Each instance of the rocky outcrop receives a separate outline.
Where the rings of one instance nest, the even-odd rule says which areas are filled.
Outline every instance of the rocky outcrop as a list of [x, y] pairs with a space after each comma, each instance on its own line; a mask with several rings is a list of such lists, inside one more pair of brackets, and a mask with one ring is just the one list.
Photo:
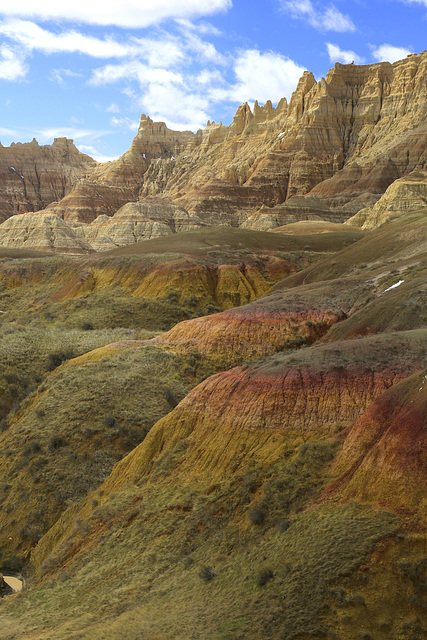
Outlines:
[[[23, 214], [13, 216], [0, 226], [0, 243], [3, 247], [14, 248], [44, 250], [48, 249], [57, 252], [66, 252], [83, 253], [93, 251], [104, 251], [158, 237], [205, 226], [196, 214], [190, 214], [184, 209], [174, 204], [167, 198], [148, 198], [138, 203], [128, 203], [122, 207], [112, 216], [100, 215], [89, 225], [71, 220], [63, 220], [58, 207], [54, 206], [35, 214]], [[76, 190], [71, 198], [75, 202]]]
[[0, 598], [9, 595], [13, 593], [13, 589], [10, 586], [5, 580], [2, 574], [0, 572]]
[[427, 210], [427, 171], [421, 169], [412, 172], [408, 175], [393, 182], [380, 199], [373, 206], [361, 209], [356, 215], [346, 221], [346, 224], [368, 230], [375, 228], [388, 221], [410, 211], [416, 211], [422, 209]]
[[122, 207], [111, 217], [105, 215], [99, 216], [89, 225], [82, 225], [75, 228], [76, 235], [82, 237], [87, 244], [97, 251], [101, 251], [131, 244], [150, 239], [203, 227], [206, 226], [196, 214], [187, 212], [184, 208], [174, 204], [170, 199], [158, 197], [149, 197], [139, 202], [126, 204]]
[[138, 132], [131, 145], [130, 149], [117, 160], [99, 165], [86, 180], [80, 182], [62, 201], [51, 208], [51, 212], [69, 221], [90, 223], [100, 215], [112, 216], [115, 212], [127, 203], [137, 201], [139, 192], [143, 182], [143, 177], [150, 163], [155, 162], [163, 158], [173, 159], [191, 145], [195, 137], [193, 133], [188, 131], [180, 132], [171, 131], [164, 123], [155, 123], [148, 117], [142, 114]]
[[348, 215], [346, 212], [334, 211], [325, 205], [322, 201], [315, 197], [309, 196], [293, 196], [284, 203], [270, 208], [264, 205], [257, 211], [249, 216], [241, 226], [244, 228], [260, 230], [269, 230], [289, 224], [304, 221], [325, 221], [335, 223], [341, 223], [348, 219]]
[[326, 333], [332, 325], [345, 319], [352, 308], [354, 301], [370, 295], [364, 282], [353, 282], [352, 293], [348, 295], [347, 287], [336, 281], [329, 283], [322, 283], [287, 291], [277, 291], [250, 304], [212, 315], [182, 322], [153, 341], [161, 347], [176, 352], [197, 352], [221, 366], [231, 366], [252, 359], [268, 356], [280, 351], [294, 349], [311, 344]]
[[13, 216], [0, 225], [0, 244], [4, 247], [19, 249], [29, 249], [42, 251], [82, 253], [86, 253], [92, 250], [90, 245], [82, 239], [78, 238], [71, 227], [59, 217], [45, 210], [44, 212], [21, 214]]
[[20, 144], [13, 144], [9, 147], [0, 146], [0, 223], [13, 215], [44, 209], [49, 204], [65, 197], [82, 177], [95, 168], [96, 162], [86, 155], [78, 151], [71, 140], [64, 138], [56, 138], [52, 145], [40, 146], [35, 139], [30, 143]]
[[336, 346], [324, 345], [290, 354], [282, 354], [211, 376], [190, 392], [173, 411], [155, 425], [143, 443], [117, 465], [103, 486], [104, 492], [117, 491], [123, 484], [138, 483], [151, 471], [152, 461], [184, 440], [187, 444], [185, 457], [180, 466], [180, 472], [187, 478], [207, 472], [213, 477], [225, 477], [256, 462], [262, 464], [278, 458], [284, 449], [313, 439], [317, 440], [329, 438], [355, 422], [374, 400], [390, 387], [422, 367], [425, 355], [423, 344], [416, 332], [408, 332], [400, 336], [392, 336], [400, 346], [410, 348], [414, 357], [409, 366], [402, 351], [386, 352], [385, 347], [391, 336], [377, 336], [352, 343], [342, 343], [338, 361]]
[[[336, 64], [318, 83], [310, 72], [304, 73], [289, 103], [283, 99], [275, 109], [269, 101], [263, 106], [255, 104], [253, 112], [246, 103], [239, 107], [230, 126], [208, 122], [206, 128], [197, 132], [175, 132], [143, 115], [138, 132], [129, 150], [118, 160], [98, 166], [58, 203], [50, 205], [49, 212], [74, 223], [90, 223], [100, 216], [112, 216], [125, 204], [153, 196], [166, 197], [206, 224], [265, 229], [304, 219], [319, 219], [340, 223], [361, 209], [373, 205], [394, 181], [414, 171], [421, 171], [426, 162], [427, 123], [427, 51], [392, 64], [382, 63], [361, 66]], [[14, 168], [12, 179], [21, 181], [19, 167]], [[128, 226], [116, 235], [130, 238]], [[160, 225], [170, 226], [166, 218]], [[41, 200], [38, 209], [46, 205]]]
[[[191, 209], [191, 198], [196, 190], [199, 196], [195, 204], [201, 212], [200, 200], [204, 189], [214, 174], [216, 178], [248, 189], [247, 213], [256, 209], [254, 199], [267, 206], [281, 203], [293, 196], [311, 192], [333, 208], [346, 208], [349, 215], [367, 204], [373, 204], [394, 180], [423, 165], [426, 159], [426, 80], [427, 52], [392, 64], [384, 63], [360, 66], [338, 64], [318, 83], [309, 72], [305, 72], [288, 105], [283, 101], [276, 110], [269, 106], [255, 116], [246, 104], [239, 108], [224, 140], [224, 131], [218, 139], [222, 142], [216, 144], [201, 132], [191, 156], [177, 158], [173, 164], [160, 162], [154, 169], [150, 168], [145, 175], [143, 194], [166, 191], [173, 199], [180, 198], [186, 208]], [[242, 212], [241, 202], [235, 202], [235, 210]], [[209, 202], [204, 202], [205, 213], [209, 211]]]

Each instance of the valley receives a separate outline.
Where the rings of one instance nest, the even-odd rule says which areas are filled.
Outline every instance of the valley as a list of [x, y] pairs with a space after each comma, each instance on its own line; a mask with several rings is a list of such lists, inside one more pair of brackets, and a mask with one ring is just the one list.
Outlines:
[[[197, 133], [173, 131], [143, 114], [131, 148], [119, 160], [99, 165], [62, 139], [47, 148], [32, 143], [0, 149], [0, 171], [12, 164], [23, 178], [10, 175], [0, 195], [0, 446], [0, 573], [24, 580], [23, 590], [0, 599], [0, 626], [4, 640], [198, 640], [309, 640], [313, 638], [423, 640], [427, 633], [427, 51], [393, 63], [336, 65], [320, 82], [305, 71], [289, 103], [241, 105], [229, 127], [211, 122]], [[43, 154], [36, 202], [21, 190]], [[41, 182], [59, 147], [63, 164], [55, 160], [54, 193]]]

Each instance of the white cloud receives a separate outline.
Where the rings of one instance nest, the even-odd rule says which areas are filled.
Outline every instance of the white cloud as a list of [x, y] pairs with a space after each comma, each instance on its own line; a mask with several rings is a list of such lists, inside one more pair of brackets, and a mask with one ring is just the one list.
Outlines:
[[106, 110], [107, 112], [114, 113], [120, 113], [120, 107], [115, 103], [113, 103], [107, 107]]
[[113, 116], [111, 119], [112, 126], [132, 131], [132, 132], [136, 133], [138, 129], [139, 125], [139, 121], [134, 120], [128, 117], [121, 117]]
[[175, 21], [178, 26], [185, 30], [196, 31], [200, 34], [205, 35], [221, 35], [221, 31], [209, 23], [199, 21], [195, 24], [187, 19], [176, 19]]
[[19, 20], [12, 20], [0, 23], [0, 33], [18, 43], [28, 51], [36, 50], [46, 54], [63, 53], [79, 53], [98, 58], [120, 58], [141, 56], [147, 59], [151, 65], [160, 66], [167, 66], [181, 62], [183, 58], [183, 53], [178, 39], [166, 35], [159, 39], [150, 38], [140, 39], [132, 37], [124, 42], [120, 42], [108, 36], [102, 39], [91, 36], [72, 30], [55, 33], [43, 28], [31, 21]]
[[305, 69], [291, 60], [273, 52], [263, 53], [257, 50], [247, 50], [240, 53], [235, 62], [234, 71], [237, 78], [237, 83], [229, 89], [217, 90], [215, 95], [219, 99], [229, 99], [239, 102], [258, 99], [261, 103], [270, 100], [275, 103], [285, 96], [289, 98], [295, 88], [300, 77]]
[[413, 4], [419, 4], [423, 5], [427, 7], [427, 0], [402, 0], [406, 3]]
[[203, 85], [212, 85], [215, 83], [223, 84], [224, 80], [219, 70], [213, 70], [203, 69], [196, 77], [196, 82]]
[[126, 62], [119, 64], [110, 64], [93, 70], [92, 76], [89, 83], [94, 86], [98, 86], [110, 84], [123, 80], [137, 80], [142, 87], [149, 85], [152, 82], [163, 84], [182, 83], [183, 79], [182, 75], [165, 69], [153, 68], [137, 60]]
[[326, 43], [327, 48], [329, 57], [332, 63], [339, 62], [346, 64], [350, 64], [353, 62], [356, 64], [362, 64], [366, 61], [361, 57], [351, 50], [343, 50], [338, 46], [330, 43]]
[[100, 137], [111, 134], [111, 130], [106, 130], [86, 129], [74, 127], [50, 127], [38, 130], [33, 134], [40, 143], [45, 144], [51, 143], [54, 138], [63, 137], [77, 141], [83, 141], [88, 142], [96, 140]]
[[232, 5], [231, 0], [155, 0], [154, 2], [129, 0], [103, 0], [102, 6], [95, 2], [88, 2], [88, 0], [44, 0], [19, 0], [19, 2], [3, 2], [0, 11], [0, 15], [44, 20], [71, 21], [107, 26], [112, 25], [130, 28], [140, 28], [155, 24], [167, 19], [189, 19], [209, 15], [228, 10]]
[[217, 51], [213, 44], [203, 40], [197, 36], [189, 32], [185, 33], [186, 39], [186, 48], [197, 55], [198, 59], [206, 60], [206, 61], [222, 65], [226, 63], [224, 56]]
[[187, 87], [175, 85], [167, 85], [153, 82], [149, 85], [148, 89], [142, 96], [140, 100], [140, 105], [144, 112], [149, 114], [152, 119], [163, 121], [172, 129], [183, 129], [196, 130], [204, 126], [209, 118], [209, 101], [206, 96], [201, 95]]
[[80, 144], [76, 144], [77, 148], [82, 152], [90, 156], [98, 162], [107, 162], [116, 160], [118, 156], [108, 156], [99, 152], [94, 146], [90, 145]]
[[24, 61], [24, 58], [22, 54], [16, 51], [7, 45], [4, 44], [0, 46], [0, 80], [14, 81], [21, 80], [28, 74], [28, 68]]
[[408, 49], [387, 44], [384, 44], [380, 46], [372, 49], [372, 53], [374, 58], [378, 61], [388, 61], [392, 63], [396, 61], [404, 58], [412, 52]]
[[6, 136], [14, 138], [17, 138], [19, 135], [19, 131], [6, 128], [4, 128], [0, 127], [0, 136]]
[[52, 69], [51, 73], [49, 77], [49, 80], [57, 82], [59, 84], [64, 84], [64, 77], [82, 77], [82, 74], [73, 71], [69, 69], [65, 69], [61, 68], [62, 69]]
[[350, 16], [342, 14], [333, 4], [328, 7], [321, 7], [317, 9], [310, 0], [281, 0], [281, 5], [284, 12], [293, 18], [304, 20], [313, 27], [321, 31], [327, 31], [344, 32], [355, 31], [356, 28]]

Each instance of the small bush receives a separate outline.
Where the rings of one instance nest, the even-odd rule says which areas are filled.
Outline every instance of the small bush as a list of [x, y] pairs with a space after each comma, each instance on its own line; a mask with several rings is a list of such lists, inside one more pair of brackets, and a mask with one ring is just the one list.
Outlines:
[[290, 525], [290, 522], [287, 520], [283, 518], [281, 518], [277, 520], [277, 528], [278, 528], [280, 532], [286, 532]]
[[207, 566], [203, 566], [200, 571], [199, 573], [199, 577], [206, 582], [207, 582], [213, 579], [216, 575], [214, 571], [211, 567]]
[[258, 586], [263, 586], [270, 580], [274, 577], [274, 574], [271, 568], [266, 568], [262, 570], [261, 570], [258, 576], [257, 581]]
[[64, 362], [74, 357], [70, 351], [62, 352], [64, 351], [54, 352], [49, 354], [48, 359], [49, 360], [48, 365], [48, 370], [51, 371], [55, 370], [59, 366]]
[[259, 507], [255, 507], [255, 508], [248, 512], [248, 518], [251, 523], [257, 525], [261, 525], [265, 522], [266, 514], [266, 513], [264, 509]]
[[165, 393], [165, 398], [169, 405], [173, 407], [174, 408], [178, 405], [178, 401], [171, 390], [169, 389], [167, 389]]
[[38, 453], [41, 451], [41, 445], [39, 441], [33, 441], [26, 445], [23, 451], [23, 456], [29, 456], [33, 454]]
[[62, 447], [67, 445], [67, 441], [61, 436], [58, 435], [54, 436], [50, 439], [49, 446], [50, 450], [56, 450]]
[[117, 423], [117, 422], [116, 418], [110, 415], [108, 415], [104, 417], [104, 425], [108, 428], [112, 428], [116, 427]]

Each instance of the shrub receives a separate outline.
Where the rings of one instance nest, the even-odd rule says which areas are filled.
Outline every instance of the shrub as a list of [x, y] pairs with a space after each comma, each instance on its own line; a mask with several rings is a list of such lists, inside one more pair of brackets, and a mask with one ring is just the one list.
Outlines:
[[211, 567], [207, 566], [203, 566], [200, 571], [199, 573], [199, 577], [206, 582], [207, 582], [213, 579], [216, 575], [214, 571]]
[[50, 439], [49, 446], [50, 450], [56, 450], [62, 447], [67, 445], [67, 442], [62, 436], [56, 435]]
[[110, 415], [108, 415], [104, 417], [104, 425], [108, 428], [112, 428], [116, 427], [117, 423], [117, 422], [116, 418]]
[[270, 580], [274, 577], [274, 574], [271, 568], [266, 568], [262, 570], [261, 570], [259, 574], [258, 575], [257, 582], [258, 586], [263, 586]]
[[286, 532], [290, 525], [290, 522], [287, 520], [283, 518], [281, 518], [277, 520], [277, 528], [278, 528], [280, 532]]
[[264, 522], [266, 517], [266, 513], [264, 509], [261, 507], [255, 507], [255, 508], [248, 512], [248, 518], [251, 523], [257, 525], [262, 525]]
[[48, 368], [49, 371], [53, 371], [55, 369], [67, 360], [73, 357], [73, 353], [69, 351], [63, 352], [65, 351], [54, 352], [49, 354], [48, 359], [49, 359]]
[[167, 389], [165, 393], [165, 398], [169, 405], [170, 405], [174, 408], [178, 405], [178, 401], [171, 390], [169, 389]]
[[41, 450], [41, 445], [39, 441], [33, 441], [26, 445], [23, 451], [23, 456], [28, 456], [32, 454], [39, 453]]

